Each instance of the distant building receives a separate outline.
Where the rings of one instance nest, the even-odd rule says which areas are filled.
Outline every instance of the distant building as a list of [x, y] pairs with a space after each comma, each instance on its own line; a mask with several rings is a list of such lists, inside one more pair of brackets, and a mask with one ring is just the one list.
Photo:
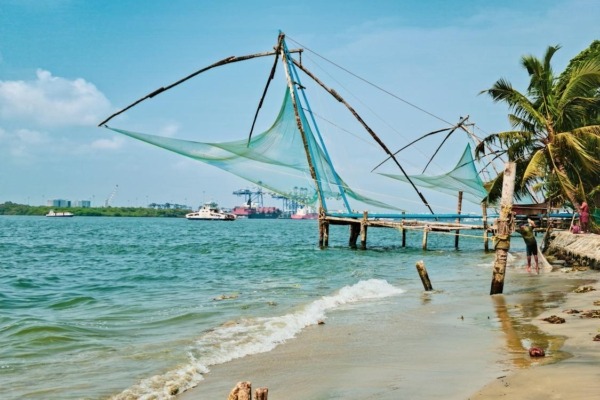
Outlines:
[[62, 208], [77, 207], [86, 208], [90, 208], [91, 206], [91, 201], [89, 200], [78, 200], [74, 201], [61, 199], [56, 199], [52, 200], [48, 200], [47, 205], [51, 207]]
[[53, 200], [49, 200], [47, 203], [48, 206], [53, 207], [61, 207], [65, 208], [67, 207], [71, 207], [71, 201], [69, 200], [59, 199], [55, 199]]

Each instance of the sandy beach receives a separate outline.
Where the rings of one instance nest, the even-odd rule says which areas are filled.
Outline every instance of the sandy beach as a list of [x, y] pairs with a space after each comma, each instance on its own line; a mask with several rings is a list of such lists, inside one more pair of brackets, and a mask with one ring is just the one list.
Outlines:
[[[598, 367], [600, 360], [600, 341], [594, 341], [593, 337], [600, 334], [600, 319], [582, 317], [581, 313], [568, 313], [569, 310], [587, 311], [600, 309], [600, 286], [596, 282], [583, 285], [594, 287], [594, 291], [579, 293], [571, 291], [566, 296], [565, 301], [556, 307], [545, 311], [531, 319], [531, 323], [551, 336], [565, 339], [560, 351], [566, 354], [566, 359], [557, 359], [550, 353], [547, 360], [541, 359], [527, 368], [513, 370], [505, 376], [499, 377], [469, 398], [471, 400], [498, 399], [523, 399], [527, 400], [548, 399], [597, 399], [600, 394], [600, 371]], [[584, 272], [568, 272], [573, 276], [592, 279], [597, 279], [598, 271], [588, 271]], [[566, 319], [564, 324], [553, 324], [543, 320], [553, 315]], [[565, 272], [555, 271], [549, 275], [566, 274]]]
[[[213, 367], [203, 383], [177, 397], [185, 400], [224, 399], [238, 381], [246, 380], [252, 382], [253, 388], [269, 387], [269, 399], [342, 399], [355, 398], [379, 400], [388, 399], [468, 399], [475, 400], [505, 398], [532, 399], [593, 399], [600, 393], [600, 342], [592, 340], [600, 331], [600, 318], [581, 318], [579, 314], [568, 314], [565, 310], [587, 310], [600, 309], [594, 302], [600, 300], [600, 290], [575, 294], [574, 289], [584, 286], [598, 288], [598, 271], [546, 270], [539, 275], [528, 273], [521, 267], [509, 269], [511, 284], [517, 279], [521, 288], [515, 291], [505, 290], [506, 295], [482, 296], [478, 305], [465, 301], [464, 315], [443, 314], [451, 309], [425, 307], [424, 313], [445, 316], [423, 331], [410, 333], [410, 318], [422, 318], [418, 316], [389, 315], [390, 309], [385, 305], [363, 317], [371, 322], [366, 330], [356, 331], [343, 312], [336, 314], [323, 326], [309, 326], [299, 337], [278, 347], [272, 351]], [[485, 314], [498, 325], [496, 337], [482, 336], [477, 328]], [[533, 346], [543, 347], [547, 357], [531, 358], [527, 350]], [[562, 324], [552, 324], [542, 319], [552, 315], [563, 317], [567, 321]]]

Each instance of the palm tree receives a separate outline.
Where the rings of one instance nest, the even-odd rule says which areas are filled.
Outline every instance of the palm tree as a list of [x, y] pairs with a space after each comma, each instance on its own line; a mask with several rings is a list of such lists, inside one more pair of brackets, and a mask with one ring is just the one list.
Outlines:
[[[489, 94], [495, 102], [502, 102], [508, 105], [510, 112], [508, 118], [514, 130], [489, 135], [476, 148], [477, 157], [481, 157], [491, 145], [499, 146], [499, 150], [492, 152], [497, 157], [505, 156], [516, 163], [516, 197], [521, 198], [531, 190], [543, 190], [545, 197], [556, 203], [569, 201], [576, 209], [589, 192], [600, 187], [600, 127], [598, 119], [600, 107], [600, 53], [595, 52], [590, 56], [571, 64], [560, 77], [555, 76], [551, 67], [551, 59], [561, 46], [549, 46], [542, 60], [530, 55], [522, 57], [521, 63], [529, 74], [530, 82], [525, 95], [518, 91], [506, 79], [500, 79], [490, 89], [480, 92]], [[501, 196], [502, 174], [499, 174], [488, 183], [489, 194], [487, 200], [492, 203]]]

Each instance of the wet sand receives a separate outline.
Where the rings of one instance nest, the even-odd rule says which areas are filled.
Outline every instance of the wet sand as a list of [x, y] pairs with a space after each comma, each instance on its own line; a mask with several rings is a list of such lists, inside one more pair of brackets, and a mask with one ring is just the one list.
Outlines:
[[[600, 291], [577, 294], [572, 292], [575, 287], [592, 283], [599, 276], [597, 271], [565, 273], [560, 271], [544, 272], [540, 275], [528, 274], [522, 269], [510, 269], [511, 276], [505, 287], [505, 295], [490, 296], [485, 294], [463, 298], [457, 293], [433, 293], [415, 297], [413, 301], [422, 303], [411, 311], [399, 306], [393, 298], [332, 313], [323, 325], [307, 327], [297, 338], [279, 346], [271, 352], [251, 356], [213, 367], [198, 386], [178, 396], [182, 400], [224, 400], [238, 381], [251, 381], [253, 388], [269, 387], [269, 399], [301, 400], [358, 398], [378, 400], [407, 399], [484, 399], [507, 398], [532, 399], [592, 399], [600, 392], [600, 343], [591, 339], [600, 332], [600, 319], [584, 319], [562, 312], [566, 309], [594, 309], [593, 302], [600, 299]], [[527, 349], [532, 346], [542, 346], [548, 355], [542, 359], [530, 359]], [[568, 321], [564, 324], [554, 325], [540, 320], [548, 315], [560, 315]]]
[[[593, 286], [597, 290], [584, 293], [569, 292], [564, 302], [557, 307], [545, 311], [532, 319], [532, 324], [553, 337], [564, 338], [564, 343], [559, 351], [566, 353], [566, 358], [558, 357], [550, 351], [548, 360], [539, 359], [539, 365], [534, 364], [531, 368], [514, 370], [506, 376], [500, 377], [468, 398], [474, 400], [509, 398], [529, 400], [568, 399], [596, 399], [600, 397], [600, 342], [592, 339], [600, 333], [600, 318], [581, 318], [580, 314], [568, 314], [565, 310], [600, 310], [600, 305], [594, 305], [594, 302], [600, 301], [600, 285], [595, 282], [586, 286]], [[552, 324], [542, 319], [555, 315], [566, 319], [564, 324]], [[597, 279], [598, 271], [583, 273], [575, 272], [571, 275]]]

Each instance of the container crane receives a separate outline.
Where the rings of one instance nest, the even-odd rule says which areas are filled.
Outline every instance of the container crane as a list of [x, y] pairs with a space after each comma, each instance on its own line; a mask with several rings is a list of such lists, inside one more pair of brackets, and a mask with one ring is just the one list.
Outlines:
[[105, 207], [110, 207], [112, 201], [116, 195], [118, 191], [118, 184], [117, 184], [109, 196], [105, 201]]

